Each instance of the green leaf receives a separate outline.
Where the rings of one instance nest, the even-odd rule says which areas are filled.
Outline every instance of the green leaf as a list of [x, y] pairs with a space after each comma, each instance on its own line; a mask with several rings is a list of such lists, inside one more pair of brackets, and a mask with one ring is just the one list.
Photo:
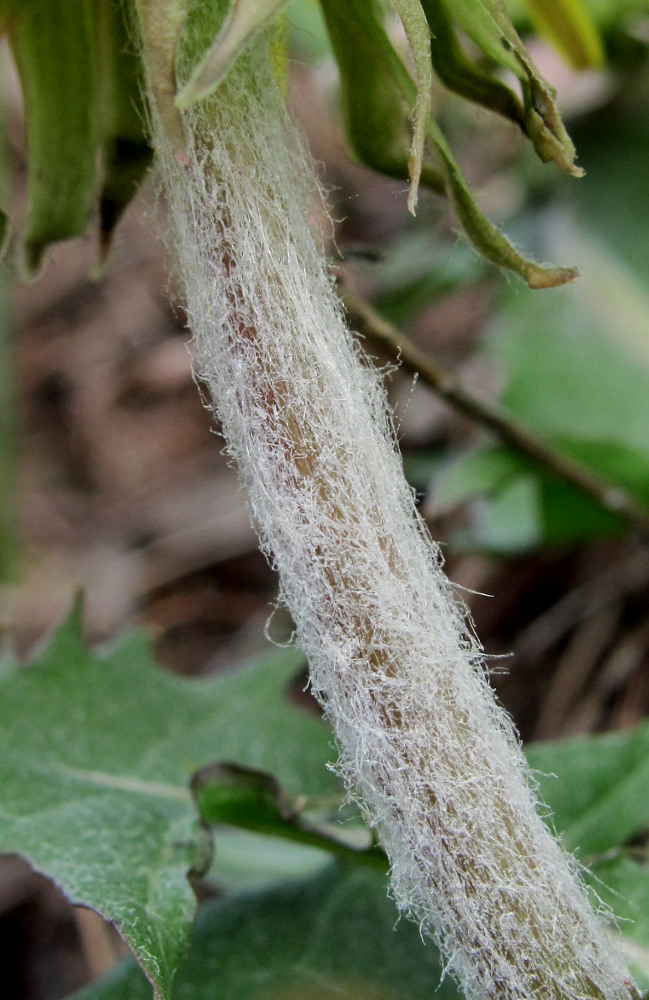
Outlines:
[[641, 989], [649, 990], [649, 864], [640, 862], [625, 854], [596, 865], [589, 881], [602, 902], [616, 915], [622, 944], [629, 956], [631, 969]]
[[173, 974], [187, 943], [196, 906], [186, 873], [204, 868], [210, 857], [205, 832], [199, 827], [188, 785], [193, 770], [217, 758], [271, 768], [290, 794], [320, 795], [339, 787], [322, 763], [330, 757], [328, 729], [318, 720], [289, 703], [285, 690], [300, 661], [295, 653], [276, 654], [243, 671], [214, 680], [186, 681], [160, 672], [151, 661], [148, 640], [138, 634], [125, 635], [111, 651], [99, 657], [85, 649], [80, 634], [80, 615], [77, 609], [30, 668], [4, 663], [0, 678], [0, 784], [4, 792], [0, 809], [0, 851], [20, 853], [61, 887], [72, 901], [94, 908], [117, 926], [161, 996], [168, 997]]
[[210, 824], [225, 824], [284, 839], [333, 853], [345, 860], [371, 865], [383, 871], [387, 870], [388, 864], [384, 851], [373, 845], [366, 828], [362, 827], [360, 844], [353, 838], [354, 828], [341, 829], [340, 824], [333, 825], [317, 815], [310, 816], [304, 811], [307, 803], [303, 796], [297, 797], [289, 796], [274, 776], [263, 770], [227, 763], [218, 763], [203, 768], [194, 775], [192, 786], [202, 820]]
[[237, 827], [219, 825], [214, 831], [216, 849], [213, 863], [205, 878], [220, 891], [237, 891], [266, 888], [288, 879], [305, 878], [313, 875], [331, 862], [331, 852], [298, 844], [293, 840], [260, 834]]
[[[617, 277], [616, 257], [629, 265], [635, 273], [640, 288], [645, 294], [649, 281], [649, 201], [646, 197], [646, 165], [649, 159], [649, 115], [646, 108], [640, 105], [597, 116], [597, 126], [575, 125], [575, 136], [582, 161], [587, 171], [587, 182], [575, 187], [575, 214], [587, 236], [596, 236], [603, 252], [610, 260], [602, 260], [611, 285], [615, 286]], [[644, 323], [645, 343], [647, 324], [646, 317]], [[618, 312], [623, 304], [617, 303]]]
[[[321, 6], [339, 69], [342, 109], [347, 137], [353, 152], [362, 163], [388, 176], [404, 180], [408, 175], [408, 148], [410, 143], [408, 113], [416, 99], [416, 89], [393, 48], [383, 28], [380, 8], [374, 0], [321, 0]], [[421, 181], [439, 193], [444, 193], [444, 182], [436, 166], [426, 159], [421, 166]]]
[[526, 748], [529, 763], [538, 773], [541, 797], [552, 811], [554, 823], [568, 849], [577, 852], [582, 858], [618, 847], [644, 828], [649, 820], [649, 723], [643, 723], [630, 732], [581, 737], [556, 743], [534, 744]]
[[649, 868], [646, 857], [646, 847], [639, 847], [637, 859], [625, 845], [638, 835], [645, 835], [649, 818], [649, 723], [644, 722], [631, 731], [581, 737], [557, 742], [531, 744], [525, 748], [528, 761], [536, 773], [541, 798], [551, 811], [553, 824], [567, 848], [591, 864], [591, 870], [583, 874], [596, 895], [618, 918], [622, 944], [626, 949], [639, 982], [643, 989], [649, 987]]
[[[371, 264], [372, 275], [377, 291], [375, 300], [376, 308], [385, 319], [397, 326], [404, 327], [416, 314], [444, 296], [476, 284], [485, 274], [485, 261], [475, 253], [466, 241], [456, 242], [450, 254], [448, 245], [434, 232], [433, 227], [416, 225], [407, 227], [402, 236], [394, 240], [385, 255]], [[404, 460], [412, 464], [413, 454], [405, 454]]]
[[[476, 505], [471, 529], [454, 542], [466, 547], [505, 553], [527, 550], [541, 544], [553, 546], [569, 545], [619, 533], [623, 528], [621, 521], [562, 480], [503, 446], [484, 447], [479, 446], [463, 454], [461, 458], [436, 473], [433, 499], [436, 512], [443, 512], [466, 500], [484, 500]], [[615, 442], [587, 441], [556, 437], [551, 441], [564, 455], [578, 460], [580, 464], [649, 505], [649, 455]]]
[[413, 134], [408, 163], [408, 169], [411, 183], [408, 199], [408, 207], [411, 213], [415, 214], [419, 181], [424, 157], [424, 147], [431, 110], [432, 67], [431, 62], [430, 32], [424, 11], [419, 0], [391, 0], [392, 5], [401, 19], [411, 52], [417, 83], [417, 97], [413, 117]]
[[292, 0], [286, 18], [286, 25], [289, 34], [288, 47], [292, 57], [306, 60], [312, 65], [320, 63], [325, 58], [331, 56], [331, 48], [320, 4], [315, 0]]
[[600, 68], [604, 61], [604, 50], [600, 34], [588, 8], [581, 0], [523, 0], [534, 22], [542, 34], [546, 35], [575, 69]]
[[633, 971], [643, 989], [649, 988], [649, 869], [645, 846], [636, 850], [625, 846], [639, 834], [645, 841], [649, 814], [649, 723], [644, 722], [631, 731], [583, 737], [550, 743], [535, 743], [525, 748], [528, 761], [536, 771], [541, 798], [551, 811], [553, 824], [567, 848], [592, 865], [584, 874], [594, 893], [618, 918], [622, 945], [627, 951]]
[[[587, 315], [577, 295], [533, 296], [524, 291], [508, 296], [494, 323], [499, 333], [489, 341], [488, 356], [504, 374], [506, 382], [501, 399], [504, 409], [525, 426], [537, 432], [558, 450], [615, 487], [619, 487], [649, 509], [649, 368], [625, 353], [623, 347], [601, 332]], [[546, 470], [502, 445], [478, 446], [442, 470], [436, 478], [433, 501], [438, 510], [447, 510], [461, 501], [482, 498], [475, 506], [473, 522], [468, 532], [459, 539], [462, 545], [507, 553], [540, 544], [565, 545], [615, 534], [623, 530], [619, 519]], [[521, 503], [513, 518], [516, 492]]]
[[53, 242], [81, 235], [85, 232], [95, 204], [98, 184], [97, 165], [100, 119], [97, 110], [99, 95], [97, 12], [95, 0], [67, 0], [63, 3], [53, 3], [49, 0], [30, 0], [16, 6], [9, 21], [9, 40], [16, 62], [24, 95], [28, 152], [28, 211], [23, 242], [26, 271], [32, 276], [39, 269], [46, 249]]
[[128, 14], [127, 0], [100, 0], [100, 36], [102, 73], [103, 137], [103, 172], [99, 201], [100, 240], [102, 256], [109, 250], [114, 230], [124, 210], [132, 199], [152, 160], [152, 152], [145, 130], [146, 112], [142, 98], [143, 86], [141, 63], [129, 35], [127, 20]]
[[523, 92], [526, 130], [540, 158], [545, 162], [553, 161], [558, 166], [575, 176], [581, 176], [583, 171], [575, 165], [575, 148], [566, 131], [556, 106], [554, 90], [542, 77], [514, 28], [501, 0], [445, 0], [449, 14], [486, 55], [500, 66], [515, 74], [521, 82]]
[[523, 290], [520, 295], [508, 295], [495, 322], [499, 334], [490, 342], [489, 356], [507, 371], [507, 382], [501, 402], [526, 423], [549, 436], [575, 441], [616, 443], [649, 455], [649, 369], [627, 354], [622, 346], [600, 332], [576, 299], [566, 294], [532, 297]]
[[[413, 82], [390, 42], [379, 17], [378, 7], [363, 0], [321, 0], [334, 51], [340, 67], [342, 96], [347, 129], [352, 146], [363, 162], [392, 176], [403, 176], [405, 155], [407, 121], [404, 109], [416, 102], [417, 92]], [[540, 265], [519, 252], [499, 229], [485, 217], [478, 207], [439, 127], [429, 114], [426, 130], [428, 142], [435, 151], [441, 168], [443, 187], [453, 203], [465, 233], [475, 248], [487, 259], [518, 274], [534, 288], [546, 288], [572, 280], [577, 275], [575, 269]], [[440, 184], [439, 172], [424, 162], [422, 181], [438, 189]]]
[[[440, 981], [442, 970], [438, 953], [432, 942], [423, 943], [417, 927], [408, 921], [395, 922], [394, 903], [386, 896], [386, 878], [368, 870], [342, 866], [329, 868], [316, 877], [263, 892], [232, 897], [211, 906], [200, 921], [188, 958], [178, 976], [173, 1000], [214, 1000], [216, 996], [234, 1000], [417, 1000], [430, 1000], [431, 994], [442, 1000], [460, 1000], [460, 995], [449, 976]], [[77, 1000], [148, 1000], [146, 984], [133, 964], [121, 966], [116, 973], [77, 996]]]
[[431, 33], [431, 56], [435, 70], [441, 82], [450, 90], [511, 120], [524, 130], [524, 112], [521, 102], [510, 88], [468, 58], [459, 41], [450, 11], [443, 0], [421, 0]]
[[454, 206], [463, 228], [474, 247], [487, 259], [499, 266], [510, 270], [522, 277], [532, 289], [545, 289], [555, 287], [574, 280], [579, 274], [576, 268], [540, 264], [522, 254], [500, 230], [483, 215], [476, 203], [457, 162], [453, 156], [444, 136], [436, 122], [431, 117], [428, 128], [429, 138], [433, 142], [442, 162], [447, 192]]
[[504, 447], [493, 447], [479, 446], [463, 454], [460, 458], [450, 463], [436, 481], [434, 487], [434, 505], [436, 513], [445, 513], [459, 502], [483, 494], [489, 494], [497, 491], [511, 481], [521, 470], [521, 460], [511, 451]]

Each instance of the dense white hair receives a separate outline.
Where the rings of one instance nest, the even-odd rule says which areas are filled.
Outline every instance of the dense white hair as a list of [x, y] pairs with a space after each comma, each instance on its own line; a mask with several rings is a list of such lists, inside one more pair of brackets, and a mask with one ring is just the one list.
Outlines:
[[295, 132], [262, 52], [251, 66], [237, 67], [209, 102], [183, 115], [189, 146], [188, 164], [179, 165], [159, 126], [155, 136], [198, 361], [197, 373], [208, 386], [229, 450], [238, 467], [265, 552], [279, 571], [282, 597], [294, 618], [298, 641], [309, 658], [312, 686], [334, 729], [340, 748], [339, 771], [378, 831], [391, 863], [391, 890], [398, 905], [434, 937], [467, 996], [503, 1000], [627, 1000], [633, 995], [627, 974], [566, 855], [538, 815], [530, 780], [515, 732], [488, 685], [480, 653], [442, 571], [439, 551], [419, 519], [403, 472], [383, 387], [348, 331], [325, 264], [319, 235], [309, 220], [317, 188], [310, 162]]

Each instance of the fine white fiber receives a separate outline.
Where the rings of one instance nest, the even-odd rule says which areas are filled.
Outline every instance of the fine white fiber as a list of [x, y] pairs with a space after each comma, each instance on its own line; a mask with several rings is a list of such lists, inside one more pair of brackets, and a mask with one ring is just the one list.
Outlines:
[[189, 162], [179, 165], [160, 125], [153, 127], [195, 345], [198, 375], [207, 385], [230, 452], [237, 464], [264, 549], [280, 573], [281, 595], [295, 621], [298, 641], [308, 656], [313, 690], [325, 709], [340, 746], [339, 768], [351, 792], [371, 817], [391, 862], [391, 890], [398, 906], [435, 939], [468, 998], [567, 1000], [628, 1000], [635, 995], [624, 964], [579, 882], [574, 865], [540, 819], [516, 733], [487, 684], [482, 657], [442, 572], [439, 552], [420, 521], [402, 470], [383, 387], [349, 333], [325, 263], [320, 236], [308, 219], [318, 191], [310, 162], [288, 117], [263, 45], [258, 45], [230, 73], [213, 98], [184, 114]]

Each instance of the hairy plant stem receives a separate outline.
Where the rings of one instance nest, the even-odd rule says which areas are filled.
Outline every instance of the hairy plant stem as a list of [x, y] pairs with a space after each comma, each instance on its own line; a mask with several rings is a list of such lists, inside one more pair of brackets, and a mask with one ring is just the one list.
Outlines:
[[539, 818], [517, 738], [488, 686], [479, 651], [441, 571], [439, 553], [419, 519], [401, 468], [383, 389], [347, 331], [309, 215], [316, 188], [310, 164], [284, 112], [263, 44], [238, 63], [211, 101], [184, 114], [188, 162], [182, 167], [154, 113], [154, 137], [168, 200], [201, 380], [207, 385], [230, 452], [238, 467], [265, 550], [280, 572], [281, 594], [295, 620], [297, 638], [309, 658], [312, 686], [334, 727], [341, 748], [340, 770], [350, 790], [368, 812], [390, 859], [394, 899], [438, 942], [467, 996], [512, 1000], [629, 1000], [632, 994], [626, 970], [576, 878], [573, 866]]

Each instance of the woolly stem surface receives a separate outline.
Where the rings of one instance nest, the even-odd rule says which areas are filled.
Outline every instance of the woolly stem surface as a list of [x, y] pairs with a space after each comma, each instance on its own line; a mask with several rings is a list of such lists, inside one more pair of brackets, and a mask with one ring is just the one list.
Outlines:
[[492, 696], [479, 652], [442, 572], [439, 552], [420, 522], [401, 465], [383, 389], [348, 332], [325, 265], [320, 239], [309, 220], [316, 189], [312, 168], [287, 117], [262, 45], [231, 72], [212, 100], [184, 114], [189, 163], [181, 167], [159, 122], [154, 128], [201, 378], [207, 384], [230, 451], [238, 466], [264, 549], [280, 572], [281, 593], [294, 618], [298, 640], [309, 658], [312, 686], [333, 725], [341, 750], [339, 768], [350, 790], [372, 817], [391, 862], [391, 890], [398, 905], [434, 937], [468, 997], [623, 1000], [634, 995], [628, 974], [579, 883], [572, 864], [539, 817], [522, 753], [510, 722]]

